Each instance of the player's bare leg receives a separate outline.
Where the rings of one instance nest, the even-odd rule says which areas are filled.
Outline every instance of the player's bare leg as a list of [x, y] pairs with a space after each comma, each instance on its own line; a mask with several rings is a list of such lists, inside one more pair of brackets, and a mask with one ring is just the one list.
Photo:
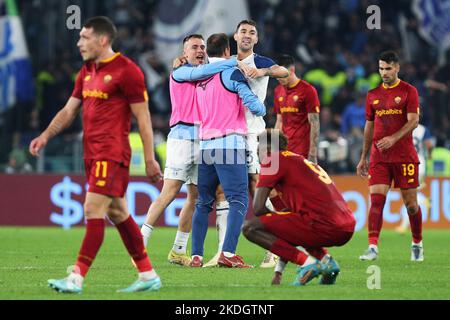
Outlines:
[[[277, 263], [278, 263], [279, 257], [268, 250], [267, 250], [265, 254], [264, 258], [260, 265], [261, 268], [272, 268], [276, 267]], [[249, 174], [249, 191], [252, 197], [253, 197], [255, 192], [258, 179], [258, 174]], [[271, 197], [273, 197], [277, 196], [277, 193], [275, 189], [273, 189], [269, 197], [266, 201], [266, 207], [272, 211], [276, 211], [270, 200]]]
[[[294, 285], [305, 285], [305, 284], [321, 274], [322, 270], [322, 265], [318, 260], [304, 252], [299, 250], [294, 246], [266, 230], [263, 223], [257, 218], [245, 222], [243, 228], [243, 234], [248, 240], [278, 255], [283, 260], [292, 262], [298, 265], [299, 267]], [[274, 274], [275, 282], [281, 281], [281, 272], [278, 271], [279, 274]]]
[[411, 261], [424, 261], [422, 238], [422, 212], [420, 207], [417, 201], [417, 189], [401, 189], [402, 198], [406, 207], [410, 222], [412, 236], [411, 255]]
[[97, 254], [100, 249], [104, 238], [105, 218], [108, 207], [111, 202], [111, 198], [97, 193], [88, 192], [84, 204], [84, 213], [86, 221], [86, 232], [79, 253], [77, 261], [72, 271], [67, 278], [59, 280], [52, 279], [48, 280], [49, 286], [59, 292], [66, 293], [81, 293], [84, 279]]
[[213, 267], [218, 266], [218, 260], [222, 251], [222, 247], [224, 242], [227, 226], [227, 219], [229, 211], [229, 204], [226, 200], [224, 192], [220, 184], [216, 191], [216, 227], [218, 234], [218, 250], [214, 257], [210, 259], [207, 263], [202, 266], [205, 267]]
[[163, 187], [160, 194], [156, 200], [150, 205], [145, 222], [142, 227], [141, 230], [145, 247], [147, 247], [148, 241], [150, 237], [156, 223], [159, 219], [165, 210], [175, 198], [179, 192], [184, 182], [180, 180], [166, 179], [164, 182]]
[[359, 258], [360, 260], [365, 261], [372, 261], [378, 258], [378, 241], [382, 226], [383, 220], [382, 214], [386, 199], [386, 196], [391, 186], [382, 184], [369, 186], [369, 190], [371, 199], [371, 206], [369, 211], [368, 222], [368, 232], [369, 246], [367, 250]]
[[168, 259], [170, 263], [179, 264], [185, 266], [189, 266], [191, 259], [190, 255], [187, 252], [187, 245], [189, 237], [192, 227], [192, 220], [193, 214], [195, 210], [195, 206], [198, 195], [197, 186], [193, 184], [189, 184], [187, 187], [187, 198], [185, 203], [180, 213], [180, 218], [177, 233], [174, 242], [172, 250], [169, 252]]

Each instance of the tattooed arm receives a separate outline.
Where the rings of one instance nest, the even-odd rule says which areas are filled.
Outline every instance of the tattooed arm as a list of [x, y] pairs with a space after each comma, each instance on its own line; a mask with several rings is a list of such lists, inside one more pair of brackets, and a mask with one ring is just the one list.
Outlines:
[[320, 125], [319, 114], [317, 113], [308, 113], [308, 120], [310, 124], [310, 147], [309, 151], [308, 160], [309, 160], [314, 163], [317, 163], [317, 156], [318, 144], [320, 129]]

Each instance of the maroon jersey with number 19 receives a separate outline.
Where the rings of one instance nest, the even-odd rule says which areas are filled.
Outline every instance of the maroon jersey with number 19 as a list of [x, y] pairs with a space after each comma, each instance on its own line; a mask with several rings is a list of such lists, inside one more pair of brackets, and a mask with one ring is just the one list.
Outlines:
[[368, 92], [366, 100], [366, 121], [374, 121], [374, 126], [373, 143], [370, 158], [371, 163], [383, 162], [386, 163], [419, 163], [418, 155], [414, 146], [411, 132], [407, 134], [393, 145], [391, 148], [382, 152], [376, 147], [376, 143], [383, 138], [391, 135], [400, 130], [407, 122], [407, 113], [419, 113], [419, 100], [418, 93], [415, 87], [399, 79], [398, 82], [391, 86], [386, 86], [384, 83]]
[[[257, 187], [262, 187], [275, 188], [282, 198], [285, 204], [294, 212], [301, 214], [307, 214], [311, 220], [323, 225], [331, 227], [336, 227], [343, 231], [354, 232], [355, 220], [352, 213], [348, 207], [346, 202], [327, 173], [319, 166], [314, 164], [303, 157], [303, 156], [286, 151], [279, 153], [274, 153], [269, 157], [265, 159], [261, 165], [261, 171]], [[278, 161], [278, 169], [274, 174], [272, 171]]]
[[130, 104], [144, 102], [148, 99], [143, 73], [135, 63], [118, 52], [112, 58], [102, 61], [97, 65], [93, 62], [87, 62], [82, 68], [78, 74], [72, 96], [82, 100], [82, 106], [84, 157], [87, 160], [113, 160], [128, 167], [131, 156], [131, 150], [129, 142], [129, 137], [131, 122], [131, 111]]

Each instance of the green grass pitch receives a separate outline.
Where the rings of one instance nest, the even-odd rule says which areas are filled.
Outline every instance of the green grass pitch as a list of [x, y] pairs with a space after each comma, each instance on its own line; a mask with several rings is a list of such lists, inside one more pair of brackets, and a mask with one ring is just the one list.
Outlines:
[[[47, 279], [66, 277], [66, 268], [74, 263], [84, 232], [84, 228], [77, 228], [67, 231], [55, 228], [0, 227], [0, 299], [171, 299], [217, 300], [238, 299], [272, 299], [276, 300], [293, 299], [450, 299], [450, 256], [449, 251], [450, 231], [425, 230], [424, 235], [425, 261], [420, 263], [410, 262], [410, 235], [399, 235], [387, 230], [382, 231], [380, 246], [380, 259], [373, 262], [360, 262], [357, 257], [366, 249], [366, 231], [358, 232], [345, 247], [331, 248], [330, 252], [340, 264], [342, 270], [335, 286], [321, 286], [316, 279], [304, 287], [293, 287], [289, 285], [295, 275], [295, 267], [290, 263], [285, 272], [282, 285], [275, 287], [270, 285], [272, 270], [258, 268], [252, 269], [197, 268], [192, 269], [170, 264], [166, 260], [175, 235], [175, 228], [157, 228], [152, 237], [148, 250], [153, 264], [162, 279], [163, 287], [159, 292], [150, 292], [130, 294], [118, 294], [115, 290], [130, 285], [135, 279], [136, 273], [133, 267], [117, 232], [114, 228], [107, 228], [104, 244], [85, 281], [84, 292], [80, 295], [62, 295], [51, 290], [47, 285]], [[238, 251], [248, 263], [258, 265], [263, 257], [264, 250], [250, 243], [241, 235]], [[367, 268], [372, 265], [380, 267], [381, 289], [368, 289], [367, 282], [371, 274], [367, 273]], [[211, 258], [215, 251], [217, 232], [213, 229], [209, 229], [205, 250], [206, 259]]]

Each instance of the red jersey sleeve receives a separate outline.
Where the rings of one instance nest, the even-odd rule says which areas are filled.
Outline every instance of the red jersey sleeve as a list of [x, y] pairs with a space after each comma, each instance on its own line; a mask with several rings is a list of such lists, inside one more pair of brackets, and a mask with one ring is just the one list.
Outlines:
[[128, 66], [122, 74], [122, 77], [120, 86], [126, 98], [130, 104], [143, 102], [148, 101], [148, 95], [145, 83], [144, 76], [141, 70], [136, 65]]
[[82, 94], [83, 88], [84, 68], [82, 68], [78, 73], [76, 77], [75, 83], [73, 91], [71, 95], [72, 97], [77, 98], [81, 100], [83, 98]]
[[[280, 105], [282, 101], [283, 97], [281, 95], [281, 91], [282, 89], [279, 84], [275, 89], [274, 92], [274, 112], [277, 114], [281, 114]], [[280, 100], [281, 98], [281, 102]]]
[[317, 91], [313, 86], [310, 86], [308, 90], [305, 93], [305, 106], [307, 113], [320, 113], [320, 103]]
[[[266, 160], [265, 163], [261, 164], [261, 170], [257, 187], [262, 187], [273, 188], [283, 179], [284, 171], [284, 166], [280, 164], [282, 160], [282, 156], [275, 157], [271, 157], [268, 164]], [[275, 160], [279, 160], [278, 164], [275, 163]]]
[[407, 109], [407, 113], [419, 113], [419, 97], [417, 89], [413, 86], [410, 86], [409, 89], [406, 107]]
[[374, 111], [372, 107], [372, 100], [370, 96], [370, 93], [368, 93], [366, 97], [366, 120], [369, 121], [374, 121], [375, 116]]

